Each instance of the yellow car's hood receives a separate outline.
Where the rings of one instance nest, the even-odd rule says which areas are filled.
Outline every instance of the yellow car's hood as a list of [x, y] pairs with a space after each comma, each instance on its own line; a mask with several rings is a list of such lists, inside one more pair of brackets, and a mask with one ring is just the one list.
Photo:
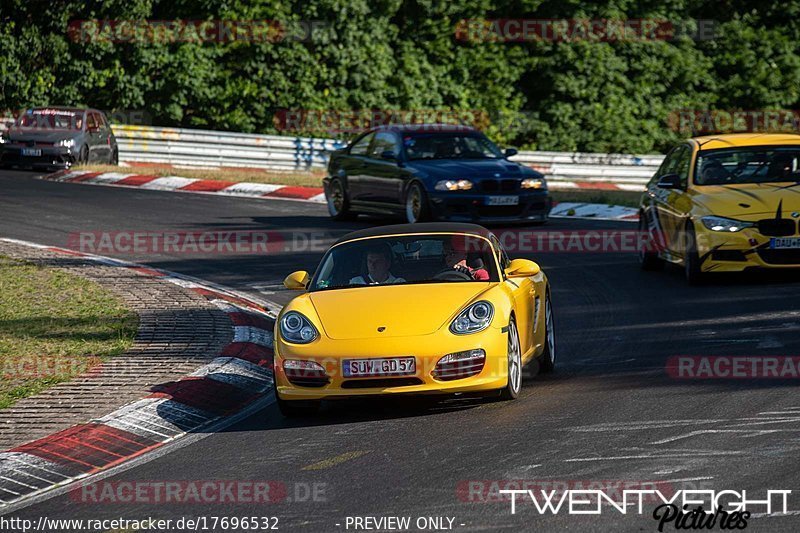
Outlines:
[[742, 184], [697, 186], [694, 190], [696, 195], [693, 200], [711, 214], [726, 217], [741, 218], [745, 220], [771, 217], [775, 215], [780, 204], [783, 217], [789, 218], [791, 212], [800, 212], [800, 185], [793, 187], [791, 183], [771, 183], [767, 184]]
[[[333, 339], [361, 339], [424, 335], [432, 333], [443, 326], [449, 326], [449, 321], [467, 304], [496, 283], [486, 282], [453, 282], [449, 283], [374, 286], [313, 292], [307, 294], [314, 307], [326, 335]], [[386, 328], [379, 333], [381, 327]]]

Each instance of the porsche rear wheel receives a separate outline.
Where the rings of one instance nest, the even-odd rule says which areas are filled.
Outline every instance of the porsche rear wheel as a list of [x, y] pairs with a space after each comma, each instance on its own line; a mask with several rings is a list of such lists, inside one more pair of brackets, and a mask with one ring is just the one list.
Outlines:
[[502, 389], [500, 396], [502, 400], [512, 400], [517, 398], [521, 390], [522, 372], [521, 351], [518, 330], [514, 319], [512, 318], [509, 323], [508, 330], [508, 345], [507, 354], [508, 362], [507, 383], [506, 387]]

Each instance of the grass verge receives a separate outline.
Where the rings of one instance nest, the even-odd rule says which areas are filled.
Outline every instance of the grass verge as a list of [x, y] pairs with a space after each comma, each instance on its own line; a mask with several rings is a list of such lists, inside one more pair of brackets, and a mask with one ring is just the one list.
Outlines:
[[7, 408], [20, 399], [33, 395], [51, 386], [87, 372], [107, 358], [121, 353], [131, 346], [137, 330], [138, 318], [134, 311], [127, 308], [121, 300], [100, 285], [72, 274], [0, 256], [0, 409]]

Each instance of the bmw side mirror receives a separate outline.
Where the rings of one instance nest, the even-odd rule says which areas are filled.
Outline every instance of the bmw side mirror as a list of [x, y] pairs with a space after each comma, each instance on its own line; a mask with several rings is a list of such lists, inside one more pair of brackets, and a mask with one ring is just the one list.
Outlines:
[[380, 155], [381, 159], [393, 161], [397, 161], [398, 159], [394, 152], [391, 150], [384, 150]]
[[518, 150], [515, 148], [507, 148], [504, 152], [504, 157], [508, 158], [518, 154]]
[[678, 174], [672, 173], [661, 176], [657, 183], [657, 188], [668, 189], [681, 189], [682, 185], [681, 180]]

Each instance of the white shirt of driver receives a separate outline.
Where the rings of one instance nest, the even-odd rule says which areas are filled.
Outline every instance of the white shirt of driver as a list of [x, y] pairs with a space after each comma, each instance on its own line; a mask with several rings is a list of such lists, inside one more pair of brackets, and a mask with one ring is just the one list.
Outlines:
[[368, 273], [366, 281], [363, 276], [358, 276], [351, 279], [349, 283], [352, 284], [368, 285], [385, 284], [403, 283], [407, 280], [399, 277], [395, 277], [390, 273], [389, 273], [386, 280], [382, 281], [383, 282], [375, 281]]

